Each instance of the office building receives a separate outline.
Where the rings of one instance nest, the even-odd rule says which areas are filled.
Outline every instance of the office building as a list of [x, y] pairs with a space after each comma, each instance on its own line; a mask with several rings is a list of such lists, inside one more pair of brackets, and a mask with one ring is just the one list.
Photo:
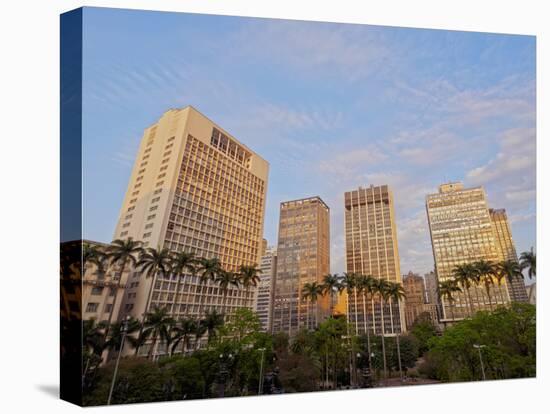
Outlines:
[[257, 295], [255, 305], [255, 310], [260, 320], [262, 332], [271, 332], [271, 328], [273, 295], [273, 288], [276, 270], [277, 268], [277, 252], [275, 247], [266, 247], [260, 262], [260, 281], [258, 282]]
[[[237, 271], [240, 265], [259, 265], [261, 251], [268, 173], [268, 163], [226, 131], [193, 108], [189, 106], [182, 109], [173, 109], [165, 112], [157, 122], [145, 129], [130, 178], [114, 235], [115, 239], [131, 238], [142, 241], [144, 247], [164, 247], [176, 252], [190, 252], [199, 258], [218, 258], [226, 271]], [[213, 281], [201, 286], [197, 275], [187, 274], [180, 285], [180, 292], [175, 292], [176, 278], [171, 275], [158, 275], [148, 278], [133, 270], [128, 278], [120, 316], [131, 315], [138, 318], [153, 307], [166, 307], [173, 317], [200, 317], [208, 310], [216, 309], [229, 314], [238, 307], [254, 308], [255, 289], [240, 289], [230, 286], [225, 301], [221, 290]], [[150, 288], [152, 292], [150, 304], [148, 300]]]
[[[518, 262], [518, 259], [510, 227], [505, 209], [489, 209], [498, 255], [498, 261], [509, 261], [507, 260]], [[525, 280], [517, 278], [507, 285], [511, 301], [528, 302], [528, 298], [524, 281]]]
[[[390, 282], [401, 283], [401, 278], [394, 207], [393, 194], [387, 185], [371, 186], [367, 188], [360, 187], [356, 190], [346, 192], [344, 199], [345, 210], [346, 266], [347, 272], [368, 275]], [[402, 301], [396, 302], [391, 300], [382, 308], [380, 301], [375, 298], [371, 298], [370, 303], [364, 306], [361, 298], [355, 294], [347, 296], [347, 312], [349, 322], [353, 324], [357, 334], [365, 333], [367, 326], [376, 334], [393, 335], [405, 331], [405, 322]]]
[[329, 297], [320, 297], [315, 304], [308, 300], [302, 298], [302, 288], [307, 283], [322, 283], [324, 275], [328, 274], [330, 270], [330, 241], [329, 229], [330, 213], [329, 208], [319, 196], [304, 199], [282, 202], [280, 206], [280, 215], [277, 254], [277, 267], [274, 290], [272, 332], [286, 332], [292, 337], [300, 328], [307, 328], [311, 329], [329, 313]]
[[415, 322], [420, 317], [429, 320], [436, 326], [438, 319], [436, 305], [432, 303], [427, 303], [427, 298], [424, 278], [410, 271], [408, 274], [403, 276], [403, 287], [405, 292], [404, 309], [406, 325], [407, 330], [410, 330]]
[[[485, 191], [480, 187], [465, 189], [462, 183], [450, 183], [439, 186], [439, 193], [427, 195], [426, 205], [436, 272], [439, 281], [443, 281], [453, 279], [453, 270], [456, 266], [482, 260], [497, 262], [499, 258], [499, 252], [496, 245], [492, 222], [487, 203]], [[445, 297], [441, 298], [442, 322], [450, 322], [469, 316], [471, 312], [469, 298], [471, 298], [471, 307], [474, 312], [478, 310], [488, 310], [498, 305], [509, 303], [508, 289], [506, 280], [500, 286], [495, 282], [490, 289], [490, 300], [483, 285], [477, 285], [473, 284], [467, 292], [455, 293], [452, 304]]]

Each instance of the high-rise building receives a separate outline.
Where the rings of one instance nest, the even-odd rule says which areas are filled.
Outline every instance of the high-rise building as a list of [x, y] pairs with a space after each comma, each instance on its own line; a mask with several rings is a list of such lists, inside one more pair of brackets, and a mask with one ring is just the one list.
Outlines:
[[260, 280], [258, 284], [257, 294], [255, 306], [255, 310], [260, 320], [262, 330], [270, 333], [271, 329], [273, 294], [273, 287], [275, 275], [277, 267], [277, 252], [275, 247], [267, 247], [265, 250], [260, 263]]
[[[401, 279], [393, 196], [387, 185], [371, 186], [367, 188], [361, 188], [345, 193], [344, 201], [345, 205], [346, 263], [347, 272], [368, 275], [390, 282], [401, 283]], [[397, 302], [389, 300], [382, 309], [381, 303], [373, 297], [369, 303], [364, 305], [362, 299], [353, 294], [347, 297], [347, 307], [348, 319], [355, 327], [357, 333], [364, 333], [368, 327], [376, 334], [392, 335], [405, 331], [405, 322], [402, 301]]]
[[407, 330], [411, 329], [416, 320], [420, 317], [424, 317], [429, 320], [431, 320], [434, 325], [437, 324], [437, 310], [435, 304], [427, 302], [426, 290], [424, 278], [410, 271], [408, 274], [403, 276], [403, 287], [405, 292], [404, 309]]
[[[508, 260], [518, 262], [518, 259], [510, 227], [505, 209], [489, 209], [493, 231], [495, 238], [499, 261], [503, 261]], [[511, 283], [507, 284], [511, 301], [528, 302], [528, 298], [524, 281], [520, 278], [516, 278]]]
[[424, 278], [426, 290], [426, 295], [427, 303], [438, 304], [439, 300], [438, 293], [438, 282], [436, 273], [433, 271], [425, 274]]
[[[189, 106], [182, 109], [173, 109], [165, 112], [157, 122], [145, 129], [122, 206], [114, 238], [141, 240], [145, 247], [164, 247], [176, 252], [184, 251], [194, 253], [196, 257], [219, 259], [223, 268], [228, 271], [237, 271], [240, 265], [258, 265], [260, 260], [268, 173], [269, 166], [267, 162], [220, 127], [193, 108]], [[161, 274], [148, 278], [143, 277], [136, 271], [128, 279], [121, 316], [130, 315], [139, 318], [152, 307], [167, 307], [174, 317], [196, 317], [210, 309], [226, 310], [228, 314], [237, 307], [253, 307], [255, 291], [229, 287], [225, 302], [221, 289], [214, 283], [200, 284], [197, 275], [187, 274], [180, 286], [180, 292], [175, 292], [177, 278]], [[148, 300], [150, 289], [153, 289], [150, 304]]]
[[[440, 186], [438, 193], [428, 195], [426, 199], [427, 213], [437, 276], [439, 281], [449, 280], [453, 278], [453, 270], [456, 266], [483, 260], [494, 262], [498, 260], [499, 256], [487, 203], [485, 191], [480, 187], [465, 189], [462, 183], [448, 183]], [[448, 322], [464, 318], [470, 314], [469, 298], [471, 298], [471, 306], [474, 312], [478, 310], [489, 310], [498, 304], [509, 303], [507, 282], [503, 281], [502, 286], [495, 282], [490, 288], [490, 301], [483, 286], [473, 284], [467, 292], [455, 293], [452, 304], [445, 297], [441, 298], [442, 306], [442, 322]]]
[[329, 229], [330, 213], [329, 208], [319, 196], [304, 199], [282, 202], [280, 206], [280, 216], [277, 253], [277, 267], [274, 290], [272, 332], [287, 332], [291, 337], [301, 328], [307, 328], [311, 329], [327, 315], [329, 311], [328, 297], [320, 297], [315, 305], [302, 297], [302, 289], [305, 283], [322, 283], [323, 277], [330, 272], [330, 241]]

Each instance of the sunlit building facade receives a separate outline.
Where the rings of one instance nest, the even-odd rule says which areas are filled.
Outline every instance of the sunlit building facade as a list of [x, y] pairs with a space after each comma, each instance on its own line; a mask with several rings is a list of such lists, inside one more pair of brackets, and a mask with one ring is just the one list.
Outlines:
[[[371, 186], [367, 188], [360, 187], [356, 190], [345, 192], [344, 199], [345, 212], [346, 266], [347, 272], [368, 275], [391, 282], [401, 283], [401, 278], [393, 195], [391, 191], [387, 185]], [[382, 307], [380, 301], [375, 298], [371, 298], [370, 303], [364, 303], [363, 298], [355, 294], [347, 296], [347, 308], [348, 320], [355, 328], [357, 334], [366, 333], [367, 327], [375, 334], [393, 335], [405, 331], [405, 322], [403, 308], [403, 301], [396, 302], [391, 300]]]
[[[200, 258], [218, 258], [226, 271], [237, 271], [240, 265], [258, 265], [260, 261], [269, 163], [189, 105], [182, 109], [173, 109], [165, 112], [157, 122], [145, 129], [122, 206], [114, 238], [141, 240], [145, 247], [165, 247], [175, 252], [190, 252]], [[229, 313], [239, 307], [254, 308], [255, 289], [240, 289], [230, 286], [225, 302], [221, 290], [213, 281], [201, 286], [196, 275], [186, 274], [180, 286], [180, 291], [176, 292], [176, 277], [169, 274], [146, 278], [134, 271], [127, 278], [127, 285], [119, 318], [129, 315], [139, 318], [152, 307], [166, 307], [173, 317], [199, 317], [209, 310], [215, 309]]]
[[277, 252], [277, 267], [274, 290], [272, 332], [285, 332], [292, 336], [301, 328], [312, 328], [326, 317], [329, 311], [329, 302], [328, 297], [320, 297], [315, 304], [302, 298], [301, 292], [304, 284], [315, 282], [321, 284], [324, 276], [330, 272], [330, 236], [329, 232], [330, 212], [329, 208], [319, 196], [281, 203]]
[[257, 295], [255, 305], [255, 310], [260, 320], [262, 332], [271, 332], [272, 326], [271, 322], [272, 320], [273, 287], [277, 266], [277, 252], [275, 247], [266, 247], [260, 262], [260, 281], [258, 282]]
[[[497, 262], [499, 258], [499, 251], [497, 247], [491, 218], [484, 189], [480, 187], [465, 189], [462, 183], [448, 183], [440, 186], [438, 193], [428, 195], [426, 199], [426, 205], [436, 271], [439, 281], [449, 280], [453, 278], [453, 270], [456, 266], [481, 260]], [[500, 286], [496, 281], [490, 288], [490, 300], [483, 285], [472, 285], [468, 292], [456, 292], [452, 304], [445, 297], [441, 298], [442, 322], [450, 322], [464, 318], [470, 314], [470, 305], [467, 298], [471, 297], [471, 306], [474, 312], [478, 310], [488, 310], [497, 305], [506, 304], [510, 301], [506, 280]]]
[[[517, 254], [510, 227], [505, 209], [489, 209], [498, 255], [498, 260], [503, 261], [508, 260], [518, 262]], [[525, 284], [523, 279], [516, 278], [510, 283], [508, 285], [509, 294], [512, 301], [524, 302], [528, 301]]]

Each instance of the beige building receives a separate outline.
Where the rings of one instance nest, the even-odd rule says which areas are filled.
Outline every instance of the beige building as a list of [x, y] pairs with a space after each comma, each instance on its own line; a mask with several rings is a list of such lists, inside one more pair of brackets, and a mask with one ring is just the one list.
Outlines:
[[273, 247], [266, 247], [260, 263], [260, 280], [258, 284], [255, 306], [255, 310], [260, 320], [262, 330], [266, 332], [271, 332], [272, 326], [272, 314], [273, 292], [273, 288], [277, 265], [277, 250]]
[[[508, 260], [518, 262], [518, 259], [510, 227], [505, 209], [489, 209], [498, 255], [498, 260], [503, 261]], [[509, 294], [512, 301], [524, 302], [528, 301], [525, 284], [523, 279], [514, 279], [508, 286]]]
[[307, 328], [311, 329], [330, 313], [328, 297], [319, 298], [316, 305], [302, 298], [301, 292], [305, 283], [317, 282], [321, 284], [324, 276], [330, 272], [330, 241], [329, 229], [330, 213], [329, 208], [319, 196], [304, 199], [282, 202], [280, 206], [280, 216], [277, 253], [277, 267], [274, 290], [272, 332], [287, 332], [291, 337], [301, 328]]
[[[368, 275], [391, 282], [401, 283], [401, 278], [394, 207], [393, 194], [387, 185], [377, 186], [371, 186], [367, 188], [360, 187], [356, 190], [346, 192], [344, 197], [345, 209], [346, 261], [347, 272]], [[393, 335], [405, 331], [405, 322], [402, 301], [386, 303], [383, 310], [380, 302], [374, 298], [365, 308], [361, 298], [353, 295], [347, 298], [347, 310], [349, 322], [353, 324], [358, 334], [365, 333], [367, 326], [376, 334]], [[382, 331], [382, 319], [385, 325]]]
[[[269, 163], [189, 105], [182, 109], [173, 109], [164, 113], [156, 123], [145, 129], [122, 206], [114, 238], [141, 240], [145, 247], [165, 247], [175, 252], [183, 251], [195, 253], [196, 257], [218, 258], [225, 270], [236, 271], [240, 265], [256, 265], [260, 262]], [[210, 309], [222, 309], [222, 292], [213, 282], [201, 287], [197, 276], [187, 275], [180, 287], [181, 291], [176, 304], [176, 280], [169, 275], [152, 278], [144, 278], [137, 272], [132, 272], [128, 280], [120, 316], [131, 315], [140, 319], [146, 311], [148, 293], [153, 285], [152, 300], [147, 308], [168, 306], [174, 317], [196, 317]], [[253, 307], [255, 289], [250, 289], [247, 296], [245, 290], [231, 287], [227, 295], [227, 312], [239, 307]]]
[[[499, 251], [496, 245], [492, 222], [487, 203], [485, 191], [480, 187], [465, 189], [462, 183], [450, 183], [439, 186], [439, 193], [427, 195], [426, 205], [436, 271], [439, 281], [453, 279], [452, 271], [456, 266], [481, 260], [497, 262], [499, 258]], [[472, 286], [469, 291], [472, 301], [473, 310], [488, 310], [498, 304], [509, 303], [507, 281], [500, 286], [495, 282], [490, 290], [491, 296], [490, 304], [484, 286]], [[452, 321], [452, 314], [455, 321], [470, 315], [467, 292], [455, 293], [455, 300], [451, 311], [449, 302], [445, 298], [441, 298], [442, 306], [442, 322]]]

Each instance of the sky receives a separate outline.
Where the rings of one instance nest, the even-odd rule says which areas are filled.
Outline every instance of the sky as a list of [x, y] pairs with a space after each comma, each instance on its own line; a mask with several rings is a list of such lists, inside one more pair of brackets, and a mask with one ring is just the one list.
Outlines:
[[344, 192], [363, 186], [388, 184], [394, 193], [398, 243], [402, 274], [411, 271], [424, 274], [434, 267], [425, 207], [425, 195], [436, 192], [440, 183], [460, 180], [468, 187], [482, 185], [487, 192], [490, 208], [506, 208], [518, 252], [530, 249], [536, 242], [535, 94], [536, 90], [535, 37], [527, 36], [205, 15], [90, 8], [84, 10], [83, 61], [83, 237], [104, 242], [111, 241], [143, 130], [169, 109], [192, 105], [270, 163], [264, 234], [270, 245], [276, 245], [280, 201], [319, 195], [331, 208], [331, 272], [345, 272]]

